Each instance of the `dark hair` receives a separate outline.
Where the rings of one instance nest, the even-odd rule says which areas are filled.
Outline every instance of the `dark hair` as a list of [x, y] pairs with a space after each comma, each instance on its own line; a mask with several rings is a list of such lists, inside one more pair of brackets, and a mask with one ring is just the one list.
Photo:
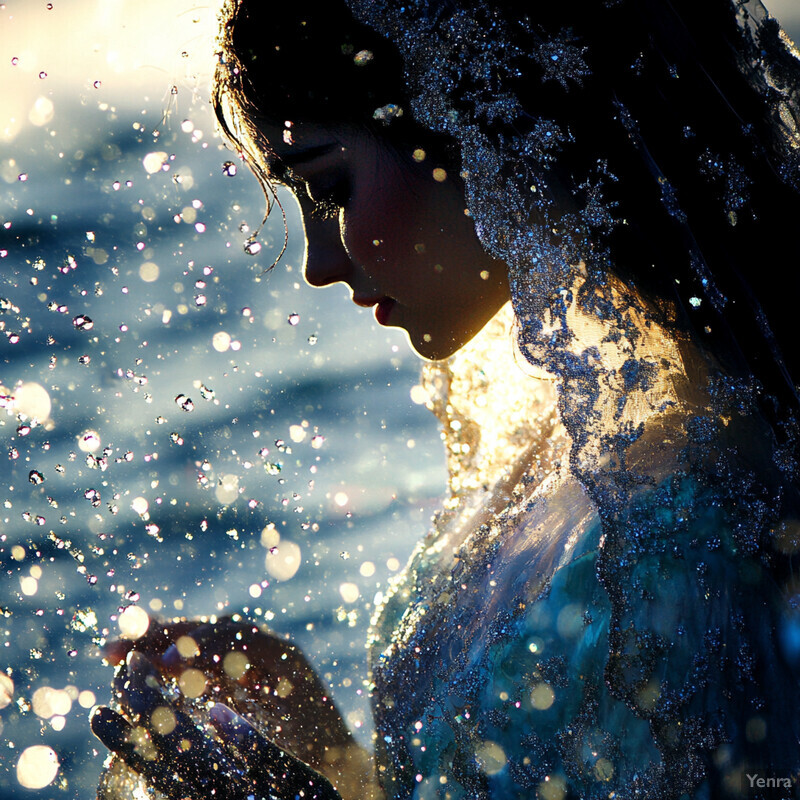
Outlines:
[[273, 195], [272, 181], [281, 182], [283, 176], [265, 158], [270, 149], [259, 129], [259, 121], [269, 121], [279, 125], [292, 120], [333, 125], [341, 123], [361, 126], [395, 145], [421, 146], [458, 174], [455, 143], [416, 124], [411, 112], [402, 60], [395, 47], [373, 30], [355, 20], [344, 3], [331, 0], [311, 6], [306, 2], [286, 3], [244, 2], [240, 0], [227, 0], [222, 12], [217, 65], [212, 102], [223, 133], [251, 166], [269, 199]]
[[[573, 195], [581, 195], [580, 184], [601, 167], [611, 177], [603, 182], [605, 204], [622, 223], [594, 235], [608, 245], [614, 270], [647, 296], [670, 300], [678, 310], [679, 321], [695, 330], [733, 371], [754, 373], [766, 388], [796, 407], [800, 354], [794, 345], [796, 308], [800, 287], [796, 268], [781, 269], [777, 261], [790, 249], [800, 218], [800, 173], [787, 168], [785, 131], [792, 128], [787, 108], [796, 114], [800, 83], [800, 63], [781, 41], [777, 21], [764, 19], [753, 42], [736, 19], [738, 4], [728, 0], [638, 0], [604, 3], [593, 0], [573, 0], [569, 5], [544, 3], [530, 16], [545, 36], [562, 35], [585, 48], [586, 74], [566, 90], [555, 80], [537, 80], [528, 72], [518, 89], [537, 116], [556, 119], [572, 136], [554, 168]], [[769, 49], [776, 70], [766, 76], [761, 59]], [[521, 16], [529, 5], [511, 0]], [[526, 120], [515, 120], [514, 127], [526, 126]]]

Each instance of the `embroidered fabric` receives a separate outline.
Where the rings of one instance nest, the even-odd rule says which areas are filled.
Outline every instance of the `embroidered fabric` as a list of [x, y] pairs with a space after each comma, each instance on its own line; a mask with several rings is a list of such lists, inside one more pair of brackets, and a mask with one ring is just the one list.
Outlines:
[[[441, 419], [451, 481], [448, 499], [404, 571], [377, 608], [369, 640], [379, 776], [388, 798], [623, 798], [736, 797], [744, 785], [744, 769], [792, 776], [797, 767], [797, 616], [765, 553], [747, 547], [767, 526], [780, 554], [789, 555], [800, 545], [800, 529], [792, 519], [780, 520], [753, 468], [754, 447], [744, 460], [718, 458], [718, 434], [739, 445], [752, 435], [751, 403], [732, 401], [721, 385], [713, 409], [691, 407], [685, 384], [674, 389], [675, 405], [649, 417], [645, 431], [629, 451], [626, 469], [644, 486], [611, 522], [570, 470], [570, 438], [556, 416], [553, 382], [526, 373], [523, 357], [509, 347], [509, 319], [501, 314], [450, 361], [427, 366], [424, 375], [432, 409]], [[679, 360], [674, 373], [686, 375]]]
[[[591, 79], [591, 49], [576, 35], [574, 22], [583, 15], [607, 32], [618, 28], [609, 46], [614, 48], [630, 35], [621, 22], [632, 13], [632, 4], [619, 0], [576, 2], [561, 16], [550, 10], [550, 30], [544, 29], [524, 2], [487, 3], [479, 0], [451, 3], [438, 0], [348, 0], [354, 15], [393, 41], [404, 58], [415, 118], [429, 129], [450, 135], [460, 146], [468, 208], [475, 219], [476, 231], [486, 250], [507, 264], [523, 352], [534, 365], [542, 366], [581, 390], [561, 393], [562, 416], [586, 459], [599, 440], [631, 427], [623, 412], [631, 391], [647, 394], [654, 367], [636, 357], [637, 342], [642, 326], [628, 315], [643, 315], [639, 300], [608, 280], [620, 266], [612, 262], [607, 234], [627, 224], [606, 196], [617, 178], [600, 158], [568, 184], [556, 168], [569, 148], [588, 147], [570, 130], [572, 90]], [[736, 48], [740, 67], [771, 116], [772, 162], [784, 178], [800, 191], [800, 61], [796, 50], [758, 0], [713, 0], [716, 6], [727, 10], [738, 35], [727, 44]], [[671, 183], [649, 156], [650, 145], [632, 109], [617, 98], [616, 113], [659, 191], [662, 205], [684, 230], [672, 233], [685, 236], [700, 295], [688, 301], [724, 309], [726, 300], [709, 272]], [[615, 321], [618, 357], [626, 366], [622, 380], [600, 392], [600, 384], [611, 381], [620, 364], [608, 365], [584, 344], [574, 342], [575, 335], [567, 315], [576, 308], [592, 318]], [[732, 218], [747, 205], [747, 179], [732, 165], [698, 165], [698, 171], [718, 169], [726, 185], [719, 200]], [[528, 84], [536, 83], [543, 94], [555, 85], [563, 90], [547, 107], [565, 118], [540, 118]], [[639, 92], [648, 92], [647, 66], [632, 60], [629, 70], [642, 76]], [[593, 413], [595, 404], [610, 402], [623, 410], [620, 414]], [[635, 53], [646, 44], [642, 41], [626, 48]], [[603, 153], [602, 146], [588, 146], [589, 153]]]

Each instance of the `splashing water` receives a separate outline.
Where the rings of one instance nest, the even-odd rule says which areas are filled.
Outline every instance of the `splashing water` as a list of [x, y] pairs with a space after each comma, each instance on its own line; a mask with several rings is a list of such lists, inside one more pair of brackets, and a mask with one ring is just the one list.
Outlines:
[[254, 239], [250, 239], [244, 244], [243, 248], [245, 253], [251, 256], [254, 256], [261, 252], [262, 248], [262, 244], [258, 241]]
[[81, 314], [77, 316], [73, 319], [73, 324], [76, 329], [83, 331], [89, 331], [93, 329], [94, 323], [92, 319], [86, 315]]

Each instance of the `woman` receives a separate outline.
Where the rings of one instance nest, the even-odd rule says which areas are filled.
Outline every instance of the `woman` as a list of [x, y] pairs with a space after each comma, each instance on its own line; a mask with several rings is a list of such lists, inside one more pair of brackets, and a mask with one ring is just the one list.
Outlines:
[[[374, 305], [377, 322], [405, 328], [416, 351], [436, 362], [425, 371], [434, 409], [444, 421], [451, 495], [375, 620], [369, 645], [377, 739], [373, 758], [356, 747], [306, 661], [280, 640], [231, 621], [194, 629], [190, 622], [165, 627], [130, 653], [117, 678], [119, 711], [98, 711], [93, 729], [120, 757], [104, 780], [103, 797], [122, 797], [143, 781], [172, 797], [272, 797], [567, 798], [790, 797], [800, 764], [798, 708], [800, 639], [792, 558], [800, 547], [796, 363], [790, 336], [796, 278], [767, 275], [776, 255], [791, 246], [800, 208], [800, 67], [777, 25], [755, 0], [609, 0], [531, 6], [516, 2], [402, 3], [350, 0], [351, 15], [332, 4], [317, 12], [236, 4], [225, 12], [216, 102], [223, 127], [271, 193], [274, 181], [290, 185], [300, 200], [308, 242], [306, 276], [316, 286], [345, 281], [359, 305]], [[549, 373], [557, 394], [513, 364], [501, 306], [511, 296], [521, 362]], [[203, 674], [208, 713], [174, 686], [189, 668]]]

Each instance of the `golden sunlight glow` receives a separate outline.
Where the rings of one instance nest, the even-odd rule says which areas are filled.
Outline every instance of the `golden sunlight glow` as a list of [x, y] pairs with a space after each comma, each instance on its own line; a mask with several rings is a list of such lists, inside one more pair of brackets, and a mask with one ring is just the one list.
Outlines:
[[183, 671], [178, 680], [179, 687], [184, 696], [191, 699], [202, 696], [206, 688], [206, 679], [204, 673], [194, 668], [190, 668]]
[[299, 546], [294, 542], [283, 540], [277, 546], [267, 551], [265, 565], [267, 572], [278, 581], [286, 581], [294, 577], [301, 564], [301, 551]]
[[34, 713], [41, 718], [46, 719], [57, 715], [62, 716], [68, 714], [72, 706], [72, 701], [67, 691], [63, 690], [57, 690], [48, 686], [38, 688], [33, 694], [32, 703]]
[[60, 114], [79, 96], [85, 104], [126, 107], [148, 95], [152, 113], [156, 113], [174, 84], [180, 92], [206, 92], [213, 66], [213, 44], [218, 3], [199, 4], [190, 0], [174, 0], [168, 4], [154, 0], [78, 0], [68, 3], [12, 3], [0, 5], [0, 83], [3, 87], [3, 102], [0, 108], [0, 141], [11, 141], [29, 125], [59, 124]]

